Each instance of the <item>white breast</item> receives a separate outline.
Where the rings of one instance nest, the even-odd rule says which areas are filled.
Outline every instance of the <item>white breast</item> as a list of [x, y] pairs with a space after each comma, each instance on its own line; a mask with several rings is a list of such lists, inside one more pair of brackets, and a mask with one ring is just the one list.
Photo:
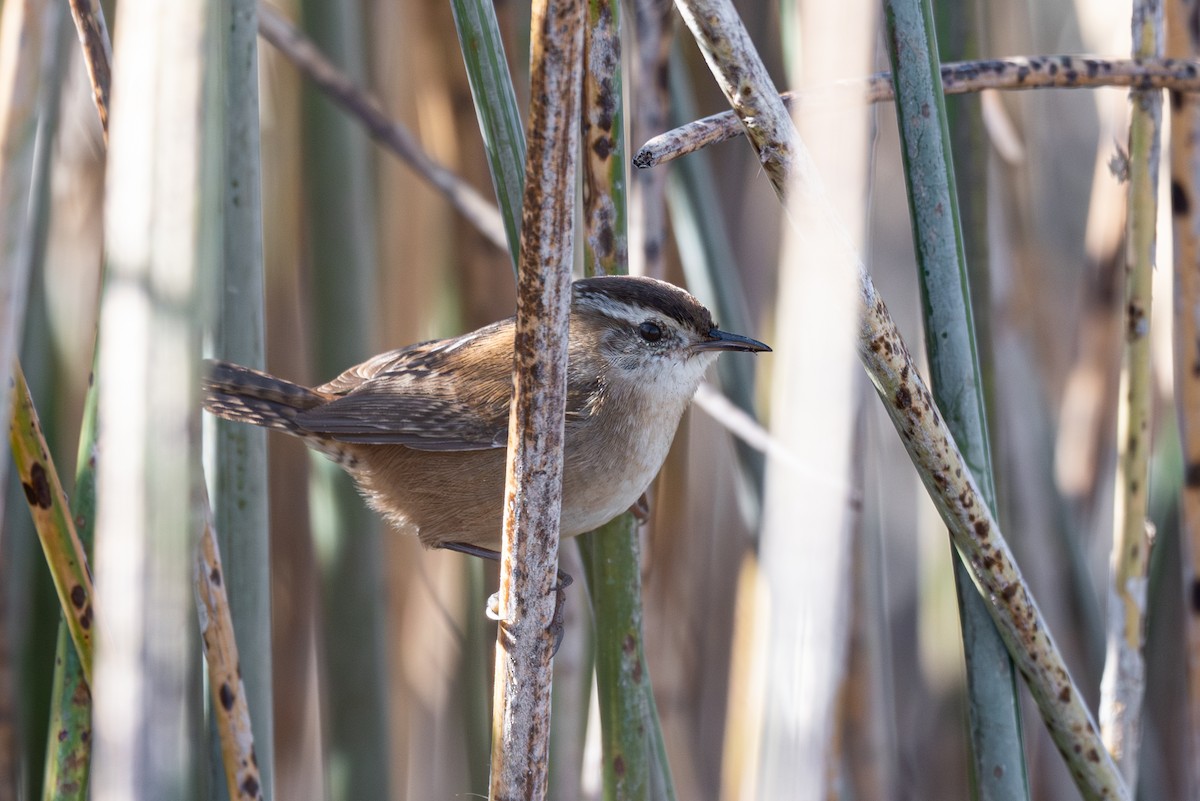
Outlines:
[[614, 390], [590, 419], [568, 434], [561, 531], [563, 536], [574, 536], [597, 528], [630, 508], [647, 489], [659, 471], [668, 453], [681, 417], [698, 383], [702, 368], [688, 388], [676, 380], [666, 393], [661, 382]]

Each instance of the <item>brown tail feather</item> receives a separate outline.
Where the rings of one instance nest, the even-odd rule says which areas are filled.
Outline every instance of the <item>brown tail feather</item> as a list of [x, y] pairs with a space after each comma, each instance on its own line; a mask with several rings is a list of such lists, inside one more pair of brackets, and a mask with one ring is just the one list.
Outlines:
[[305, 433], [294, 421], [297, 415], [324, 402], [325, 398], [309, 389], [256, 370], [227, 362], [211, 360], [206, 363], [206, 371], [202, 381], [204, 409], [224, 419], [256, 425], [296, 434]]

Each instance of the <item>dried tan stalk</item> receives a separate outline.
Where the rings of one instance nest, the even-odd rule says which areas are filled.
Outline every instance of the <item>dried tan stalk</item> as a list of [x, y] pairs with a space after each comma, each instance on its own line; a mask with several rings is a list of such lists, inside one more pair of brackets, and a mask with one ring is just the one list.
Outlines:
[[[988, 89], [1007, 90], [1095, 88], [1101, 86], [1134, 87], [1141, 89], [1160, 88], [1189, 92], [1200, 91], [1200, 61], [1176, 59], [1118, 59], [1063, 55], [1052, 55], [947, 63], [941, 69], [944, 93], [948, 95], [978, 92]], [[743, 135], [743, 127], [733, 112], [726, 111], [691, 122], [648, 140], [634, 157], [634, 166], [647, 168], [673, 160], [701, 148]], [[806, 109], [850, 102], [879, 103], [893, 100], [891, 74], [883, 71], [864, 79], [840, 82], [823, 89], [784, 93], [780, 96], [788, 106], [801, 102]]]
[[490, 795], [493, 800], [545, 798], [547, 787], [554, 607], [561, 496], [567, 354], [567, 333], [573, 253], [574, 183], [578, 150], [584, 4], [572, 0], [538, 0], [533, 4], [531, 23], [531, 110], [527, 143], [518, 286], [518, 309], [515, 336], [514, 392], [510, 421], [500, 586]]
[[209, 682], [212, 693], [212, 708], [220, 738], [221, 750], [230, 798], [238, 801], [263, 798], [262, 785], [256, 758], [247, 697], [239, 666], [238, 652], [211, 508], [201, 480], [198, 504], [201, 508], [204, 525], [195, 559], [193, 579], [201, 635], [209, 673]]
[[[1151, 291], [1156, 242], [1157, 180], [1161, 146], [1161, 90], [1131, 91], [1132, 111], [1129, 136], [1129, 212], [1127, 216], [1125, 282], [1125, 335], [1118, 412], [1118, 453], [1109, 590], [1107, 653], [1101, 687], [1100, 718], [1103, 739], [1130, 787], [1136, 787], [1145, 675], [1144, 647], [1151, 529], [1147, 517], [1152, 398], [1150, 336]], [[1133, 3], [1134, 57], [1154, 58], [1161, 55], [1163, 43], [1163, 10], [1161, 0], [1147, 0]]]
[[781, 197], [785, 194], [788, 177], [792, 171], [792, 151], [798, 137], [785, 108], [775, 92], [763, 93], [760, 88], [773, 84], [737, 12], [730, 3], [704, 0], [677, 0], [676, 5], [684, 21], [695, 37], [704, 57], [732, 108], [737, 124], [749, 138], [769, 179]]
[[860, 356], [932, 500], [949, 529], [955, 545], [965, 559], [1021, 675], [1027, 683], [1047, 727], [1086, 799], [1129, 799], [1128, 792], [1100, 738], [1084, 700], [1074, 682], [996, 521], [983, 502], [973, 476], [965, 463], [884, 304], [868, 279], [863, 286], [864, 315], [860, 337]]

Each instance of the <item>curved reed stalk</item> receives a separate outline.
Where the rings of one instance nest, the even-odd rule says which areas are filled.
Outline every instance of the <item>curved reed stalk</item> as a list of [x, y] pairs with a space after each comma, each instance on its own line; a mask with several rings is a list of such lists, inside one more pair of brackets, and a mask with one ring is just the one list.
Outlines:
[[[935, 404], [890, 315], [844, 235], [839, 268], [858, 270], [862, 314], [858, 352], [905, 446], [963, 558], [971, 567], [973, 576], [1004, 639], [1081, 791], [1089, 799], [1128, 799], [1129, 792], [1100, 740], [1084, 700], [1074, 683], [991, 512], [981, 500], [979, 488]], [[842, 227], [829, 209], [819, 174], [802, 144], [736, 12], [726, 0], [677, 0], [677, 5], [732, 107], [742, 120], [766, 174], [782, 199], [793, 186], [802, 199], [801, 209], [837, 231]]]
[[95, 591], [85, 551], [76, 531], [74, 519], [47, 445], [21, 367], [14, 362], [11, 399], [13, 414], [9, 433], [13, 459], [48, 562], [67, 626], [87, 683], [92, 682]]

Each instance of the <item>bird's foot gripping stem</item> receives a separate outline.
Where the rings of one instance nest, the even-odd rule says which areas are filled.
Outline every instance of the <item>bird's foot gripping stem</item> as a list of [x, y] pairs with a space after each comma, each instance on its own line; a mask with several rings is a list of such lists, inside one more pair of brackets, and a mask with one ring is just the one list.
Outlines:
[[[566, 588], [573, 584], [573, 577], [560, 568], [557, 572], [558, 581], [552, 589], [555, 594], [555, 607], [549, 630], [553, 638], [552, 657], [556, 654], [563, 640], [565, 625]], [[450, 542], [439, 546], [445, 549], [498, 562], [500, 561], [500, 552], [466, 543]], [[485, 612], [490, 619], [499, 621], [501, 618], [498, 593], [493, 593], [489, 598]]]

